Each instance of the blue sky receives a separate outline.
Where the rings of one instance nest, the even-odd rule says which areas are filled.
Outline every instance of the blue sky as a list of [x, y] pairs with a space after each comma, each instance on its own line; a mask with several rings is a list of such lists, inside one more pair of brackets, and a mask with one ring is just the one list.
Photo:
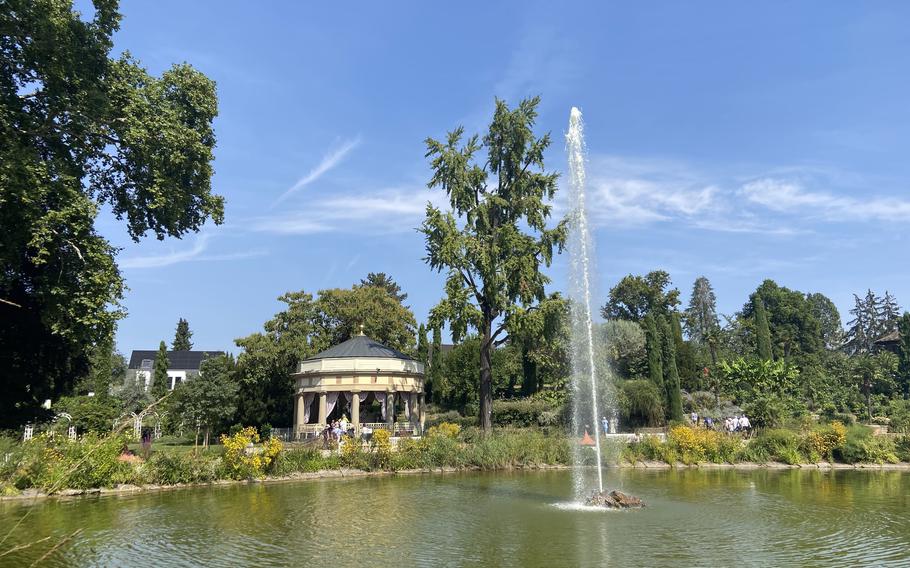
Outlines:
[[[156, 74], [175, 62], [188, 61], [217, 81], [219, 98], [214, 190], [226, 197], [226, 224], [177, 240], [130, 242], [123, 225], [104, 216], [98, 226], [122, 250], [119, 258], [129, 289], [124, 303], [130, 314], [119, 326], [118, 345], [123, 352], [171, 340], [178, 317], [189, 319], [197, 348], [234, 350], [233, 339], [255, 331], [282, 306], [275, 299], [286, 291], [350, 286], [372, 270], [388, 272], [401, 284], [419, 321], [440, 297], [442, 280], [422, 262], [423, 242], [417, 232], [427, 200], [441, 202], [442, 194], [425, 189], [429, 173], [422, 140], [461, 125], [480, 132], [491, 114], [495, 95], [514, 103], [528, 94], [543, 96], [538, 131], [553, 133], [548, 168], [565, 172], [564, 134], [571, 105], [584, 111], [589, 155], [589, 201], [596, 240], [600, 296], [624, 274], [666, 268], [687, 300], [693, 280], [704, 273], [714, 285], [721, 313], [733, 313], [765, 277], [801, 291], [822, 291], [838, 304], [846, 321], [854, 292], [889, 290], [910, 305], [907, 225], [910, 220], [910, 31], [910, 4], [804, 2], [574, 3], [571, 10], [546, 3], [269, 3], [267, 9], [240, 2], [126, 1], [115, 49], [128, 49]], [[567, 258], [559, 258], [550, 272], [556, 289], [564, 289]]]

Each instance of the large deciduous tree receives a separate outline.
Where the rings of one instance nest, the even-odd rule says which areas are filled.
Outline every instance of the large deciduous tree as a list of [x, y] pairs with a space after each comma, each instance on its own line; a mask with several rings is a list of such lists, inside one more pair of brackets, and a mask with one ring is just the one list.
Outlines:
[[650, 313], [660, 316], [667, 316], [674, 311], [679, 304], [679, 291], [675, 288], [670, 288], [672, 282], [668, 272], [661, 270], [655, 270], [643, 276], [631, 275], [626, 276], [610, 290], [608, 301], [601, 311], [604, 318], [613, 319], [625, 319], [633, 321], [642, 321], [645, 316]]
[[175, 393], [169, 410], [187, 426], [195, 430], [197, 443], [200, 431], [204, 434], [204, 446], [208, 447], [211, 433], [227, 425], [234, 416], [236, 411], [238, 390], [237, 369], [233, 359], [229, 354], [207, 359], [201, 363], [199, 375], [180, 384]]
[[91, 346], [109, 341], [122, 310], [123, 282], [114, 258], [116, 250], [95, 230], [95, 220], [102, 206], [124, 221], [134, 241], [151, 231], [159, 239], [198, 230], [207, 218], [222, 222], [223, 199], [211, 193], [212, 158], [215, 141], [211, 123], [217, 112], [214, 82], [184, 63], [173, 67], [156, 78], [126, 52], [114, 59], [109, 56], [120, 19], [116, 0], [96, 0], [93, 18], [84, 20], [67, 0], [11, 0], [0, 3], [0, 266], [0, 389], [0, 426], [13, 426], [34, 416], [43, 400], [70, 390], [75, 379], [85, 374]]
[[288, 306], [264, 324], [264, 331], [234, 341], [243, 351], [238, 358], [241, 396], [238, 405], [238, 418], [244, 425], [286, 424], [292, 417], [292, 382], [290, 377], [298, 362], [336, 344], [351, 338], [363, 327], [365, 334], [382, 343], [399, 350], [413, 353], [415, 338], [415, 319], [411, 310], [400, 303], [400, 293], [382, 286], [356, 285], [350, 289], [330, 289], [319, 291], [317, 297], [301, 291], [285, 294], [278, 299]]
[[[504, 342], [504, 335], [513, 321], [546, 299], [545, 285], [550, 281], [540, 270], [551, 263], [554, 248], [561, 251], [565, 243], [567, 222], [563, 221], [548, 229], [551, 207], [548, 203], [557, 189], [557, 174], [545, 171], [543, 155], [550, 142], [549, 134], [537, 139], [533, 131], [539, 98], [522, 100], [516, 108], [510, 109], [505, 102], [497, 99], [493, 119], [483, 140], [476, 135], [464, 140], [464, 129], [460, 127], [449, 133], [445, 141], [428, 138], [426, 157], [430, 158], [433, 174], [428, 186], [445, 190], [451, 209], [446, 212], [429, 203], [421, 230], [425, 237], [428, 264], [436, 271], [446, 271], [445, 296], [431, 311], [431, 326], [448, 321], [454, 340], [459, 341], [471, 327], [480, 335], [479, 422], [486, 433], [492, 428], [492, 355], [496, 344]], [[478, 156], [484, 150], [486, 157]]]
[[827, 349], [832, 350], [838, 349], [842, 346], [844, 339], [841, 317], [837, 308], [833, 301], [823, 294], [819, 293], [809, 293], [806, 298], [811, 307], [813, 314], [818, 321], [821, 327], [822, 336]]

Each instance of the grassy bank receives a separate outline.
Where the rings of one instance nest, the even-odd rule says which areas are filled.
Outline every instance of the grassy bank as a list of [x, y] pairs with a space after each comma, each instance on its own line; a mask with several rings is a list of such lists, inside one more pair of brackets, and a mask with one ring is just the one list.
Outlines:
[[756, 463], [781, 462], [787, 464], [810, 464], [825, 462], [849, 464], [870, 463], [876, 464], [910, 462], [910, 435], [898, 436], [874, 436], [871, 429], [862, 425], [844, 426], [837, 422], [828, 424], [807, 426], [798, 430], [786, 429], [767, 429], [758, 431], [751, 440], [709, 430], [678, 426], [671, 428], [665, 442], [653, 437], [646, 437], [622, 449], [619, 459], [632, 463], [640, 461], [659, 461], [672, 464], [719, 463], [751, 462]]
[[[263, 445], [269, 451], [247, 456], [242, 450], [250, 441], [248, 430], [224, 441], [224, 445], [197, 454], [182, 446], [159, 445], [147, 460], [122, 461], [121, 453], [125, 440], [119, 436], [87, 436], [78, 441], [40, 436], [25, 443], [0, 442], [0, 495], [14, 495], [29, 488], [52, 494], [65, 489], [81, 490], [129, 485], [168, 485], [210, 483], [222, 480], [239, 480], [270, 477], [282, 477], [344, 469], [371, 472], [388, 472], [445, 468], [493, 470], [550, 465], [569, 465], [571, 461], [571, 440], [560, 431], [548, 432], [533, 428], [499, 429], [487, 437], [472, 429], [461, 431], [456, 425], [442, 424], [420, 439], [403, 439], [394, 449], [386, 436], [377, 435], [369, 447], [350, 443], [328, 456], [313, 448], [281, 447], [274, 439]], [[870, 428], [832, 423], [799, 430], [763, 430], [750, 440], [711, 431], [680, 426], [672, 427], [665, 442], [650, 436], [629, 444], [606, 441], [603, 446], [604, 462], [625, 465], [648, 461], [691, 464], [703, 463], [732, 464], [743, 462], [764, 463], [809, 464], [824, 461], [852, 464], [910, 462], [910, 436], [894, 437], [873, 436]], [[595, 465], [593, 450], [581, 453], [587, 465]]]
[[0, 465], [0, 495], [14, 495], [26, 489], [37, 489], [45, 493], [54, 493], [66, 489], [82, 490], [122, 485], [163, 485], [209, 483], [220, 480], [260, 478], [266, 476], [283, 476], [344, 468], [368, 471], [394, 471], [433, 468], [468, 468], [489, 470], [538, 465], [567, 465], [570, 461], [569, 439], [561, 433], [546, 434], [536, 429], [502, 429], [485, 438], [474, 431], [460, 432], [457, 427], [437, 427], [421, 439], [402, 440], [395, 450], [385, 436], [374, 436], [374, 443], [367, 447], [356, 444], [343, 445], [342, 450], [326, 457], [321, 450], [305, 448], [282, 448], [266, 460], [263, 454], [238, 457], [230, 448], [245, 448], [247, 440], [227, 441], [223, 451], [212, 450], [198, 454], [175, 447], [157, 449], [147, 460], [121, 461], [120, 456], [125, 440], [119, 436], [102, 437], [90, 435], [78, 441], [40, 436], [21, 444], [7, 445], [3, 455], [9, 456]]

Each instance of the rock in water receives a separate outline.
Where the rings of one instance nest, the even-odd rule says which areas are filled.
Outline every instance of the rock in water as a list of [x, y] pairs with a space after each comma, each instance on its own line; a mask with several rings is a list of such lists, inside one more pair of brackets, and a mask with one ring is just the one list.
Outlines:
[[594, 491], [591, 497], [584, 503], [587, 505], [615, 509], [640, 508], [645, 506], [641, 499], [630, 495], [625, 494], [616, 490], [611, 491]]

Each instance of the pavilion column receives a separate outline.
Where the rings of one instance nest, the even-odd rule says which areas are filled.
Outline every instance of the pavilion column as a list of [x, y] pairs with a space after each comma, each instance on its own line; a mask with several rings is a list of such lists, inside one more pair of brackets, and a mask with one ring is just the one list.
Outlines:
[[301, 435], [305, 422], [304, 393], [300, 393], [296, 395], [295, 414], [295, 420], [296, 430], [293, 437], [296, 439]]
[[418, 396], [419, 402], [419, 409], [418, 418], [421, 436], [424, 431], [425, 422], [426, 418], [425, 399], [425, 394], [421, 392]]
[[326, 398], [327, 394], [326, 392], [319, 392], [318, 415], [318, 423], [324, 426], [326, 424], [327, 414], [327, 402]]
[[386, 396], [386, 423], [389, 425], [390, 429], [394, 422], [395, 404], [395, 391], [389, 391]]
[[360, 434], [360, 417], [359, 413], [360, 402], [359, 391], [351, 391], [351, 420], [353, 424], [355, 437]]
[[409, 406], [410, 414], [408, 419], [412, 426], [417, 427], [419, 414], [419, 401], [418, 396], [416, 392], [408, 393], [410, 403]]

